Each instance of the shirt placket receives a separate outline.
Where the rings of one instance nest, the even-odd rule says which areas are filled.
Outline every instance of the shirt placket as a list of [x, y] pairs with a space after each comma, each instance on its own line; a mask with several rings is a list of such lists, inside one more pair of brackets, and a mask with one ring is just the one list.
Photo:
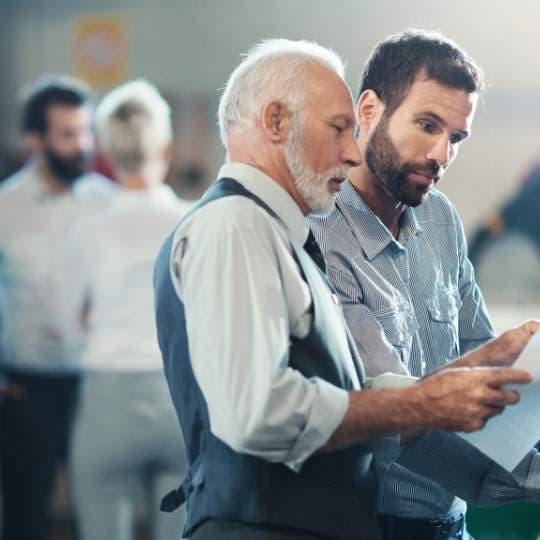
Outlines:
[[411, 259], [407, 247], [398, 241], [393, 241], [394, 253], [394, 264], [396, 271], [400, 278], [402, 283], [401, 292], [406, 299], [410, 312], [404, 315], [407, 317], [406, 325], [407, 331], [413, 330], [407, 344], [408, 361], [407, 363], [410, 373], [415, 376], [423, 376], [425, 372], [425, 362], [422, 361], [423, 355], [414, 354], [414, 344], [419, 343], [417, 333], [411, 320], [412, 315], [411, 311], [414, 312], [414, 304], [411, 295]]

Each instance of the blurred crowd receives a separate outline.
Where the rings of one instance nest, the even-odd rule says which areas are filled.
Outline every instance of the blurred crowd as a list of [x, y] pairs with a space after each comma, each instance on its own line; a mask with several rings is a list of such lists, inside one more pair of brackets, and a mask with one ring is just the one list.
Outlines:
[[[148, 521], [154, 540], [174, 538], [183, 528], [184, 511], [169, 514], [159, 513], [159, 500], [185, 476], [187, 464], [177, 420], [163, 375], [153, 319], [152, 268], [161, 240], [190, 206], [164, 184], [172, 153], [171, 111], [168, 105], [151, 83], [139, 79], [109, 92], [95, 109], [89, 89], [80, 81], [64, 76], [46, 76], [27, 89], [20, 121], [29, 158], [22, 168], [0, 184], [0, 303], [1, 372], [0, 439], [3, 540], [48, 538], [50, 500], [58, 466], [68, 464], [69, 489], [80, 539], [133, 539], [138, 513], [137, 495], [143, 490], [148, 509]], [[98, 136], [102, 167], [110, 171], [116, 182], [90, 170], [95, 147], [94, 125]]]

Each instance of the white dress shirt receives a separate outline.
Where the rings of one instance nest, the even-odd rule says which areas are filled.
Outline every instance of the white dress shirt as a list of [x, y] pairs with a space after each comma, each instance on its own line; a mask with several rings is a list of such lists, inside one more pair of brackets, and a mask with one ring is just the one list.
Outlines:
[[114, 184], [95, 174], [88, 174], [77, 181], [72, 188], [61, 193], [52, 193], [40, 176], [36, 166], [31, 163], [0, 185], [0, 359], [7, 368], [43, 373], [62, 373], [76, 370], [78, 366], [76, 355], [64, 342], [58, 329], [58, 320], [55, 314], [58, 292], [56, 275], [57, 263], [67, 232], [74, 222], [82, 216], [97, 212], [106, 206], [116, 190]]
[[[302, 338], [308, 334], [311, 323], [311, 295], [307, 284], [303, 279], [282, 226], [261, 207], [245, 197], [231, 196], [209, 203], [184, 222], [175, 235], [171, 259], [171, 273], [176, 290], [185, 307], [190, 356], [195, 376], [207, 402], [212, 433], [236, 451], [255, 455], [271, 461], [284, 463], [297, 471], [306, 459], [324, 445], [343, 419], [348, 406], [348, 393], [317, 377], [308, 379], [288, 365], [291, 337]], [[259, 170], [244, 164], [230, 163], [223, 166], [217, 178], [232, 177], [266, 203], [283, 221], [297, 241], [302, 245], [308, 237], [308, 227], [299, 207], [279, 184]]]
[[[154, 262], [163, 240], [189, 208], [189, 204], [177, 197], [169, 186], [160, 185], [147, 190], [131, 190], [119, 188], [114, 202], [105, 212], [79, 222], [70, 232], [58, 274], [65, 285], [59, 309], [63, 318], [63, 334], [81, 349], [81, 367], [88, 370], [141, 371], [163, 369], [158, 346], [153, 311], [152, 273]], [[88, 312], [86, 318], [80, 319], [86, 304]]]

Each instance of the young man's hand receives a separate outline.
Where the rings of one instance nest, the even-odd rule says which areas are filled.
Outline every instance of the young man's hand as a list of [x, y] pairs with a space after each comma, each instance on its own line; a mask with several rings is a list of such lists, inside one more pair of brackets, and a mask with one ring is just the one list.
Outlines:
[[536, 320], [530, 320], [505, 332], [498, 337], [472, 352], [453, 362], [448, 364], [449, 367], [468, 367], [491, 366], [512, 366], [531, 338], [540, 327], [540, 321]]

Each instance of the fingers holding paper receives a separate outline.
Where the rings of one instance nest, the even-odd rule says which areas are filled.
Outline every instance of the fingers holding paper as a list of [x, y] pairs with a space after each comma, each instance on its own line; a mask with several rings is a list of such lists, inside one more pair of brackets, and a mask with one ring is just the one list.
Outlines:
[[488, 419], [501, 413], [506, 406], [516, 404], [519, 400], [518, 391], [503, 387], [509, 384], [529, 384], [532, 380], [531, 374], [525, 370], [510, 368], [460, 368], [443, 370], [419, 381], [417, 386], [421, 394], [419, 402], [419, 414], [425, 415], [426, 421], [431, 428], [452, 431], [463, 431], [468, 432], [480, 429], [484, 426]]
[[[450, 364], [453, 367], [505, 366], [512, 366], [540, 327], [540, 320], [529, 320], [516, 327], [506, 331], [497, 338], [487, 343], [481, 347]], [[540, 354], [537, 362], [540, 368]]]

